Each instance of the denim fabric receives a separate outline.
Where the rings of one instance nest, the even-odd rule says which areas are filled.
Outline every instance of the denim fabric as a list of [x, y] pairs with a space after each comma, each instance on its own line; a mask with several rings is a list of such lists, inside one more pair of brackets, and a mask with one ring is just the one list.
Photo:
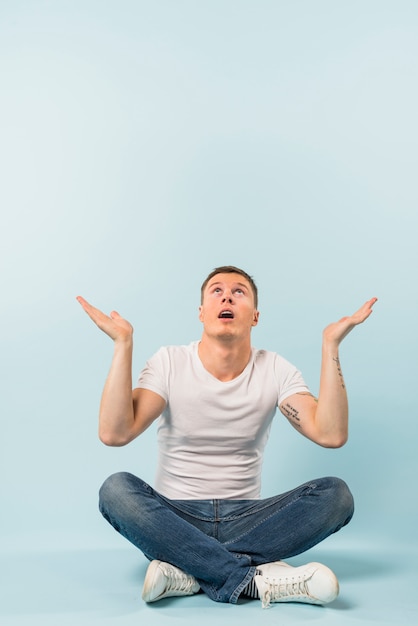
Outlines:
[[346, 484], [341, 479], [329, 477], [311, 481], [280, 495], [260, 500], [169, 500], [158, 493], [145, 482], [131, 474], [122, 472], [108, 477], [100, 491], [100, 511], [113, 527], [143, 552], [148, 559], [156, 559], [171, 563], [197, 579], [203, 591], [214, 601], [236, 603], [242, 591], [252, 578], [258, 565], [287, 558], [304, 552], [338, 530], [350, 521], [354, 511], [353, 498]]

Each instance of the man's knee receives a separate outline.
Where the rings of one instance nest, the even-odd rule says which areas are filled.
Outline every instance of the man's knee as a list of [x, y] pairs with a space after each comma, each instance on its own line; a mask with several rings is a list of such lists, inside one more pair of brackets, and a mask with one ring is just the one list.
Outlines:
[[114, 509], [121, 501], [129, 483], [132, 475], [126, 472], [118, 472], [108, 477], [104, 482], [99, 491], [99, 509], [104, 516], [107, 511]]
[[351, 519], [354, 513], [354, 498], [347, 484], [341, 479], [334, 477], [328, 479], [330, 482], [330, 486], [332, 501], [340, 521], [339, 528], [340, 528], [347, 524]]

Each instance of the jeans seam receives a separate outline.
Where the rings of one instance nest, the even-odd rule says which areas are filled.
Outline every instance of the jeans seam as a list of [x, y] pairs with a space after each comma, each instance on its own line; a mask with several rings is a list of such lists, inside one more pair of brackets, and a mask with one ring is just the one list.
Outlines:
[[[274, 496], [269, 498], [261, 499], [258, 501], [260, 506], [255, 506], [252, 510], [247, 510], [243, 513], [236, 515], [233, 514], [229, 516], [222, 518], [222, 521], [232, 521], [253, 515], [254, 513], [258, 513], [272, 506], [274, 506], [282, 500], [289, 496], [293, 491], [299, 491], [300, 487], [296, 489], [291, 491], [286, 494], [282, 494], [278, 496]], [[310, 490], [315, 489], [317, 486], [315, 482], [309, 482], [304, 485], [305, 489]], [[291, 500], [289, 504], [297, 500], [300, 496], [305, 494], [305, 490], [304, 492], [298, 494], [295, 500]], [[282, 508], [285, 509], [289, 505], [287, 505]]]
[[[207, 516], [199, 515], [184, 508], [177, 504], [177, 501], [166, 498], [157, 492], [155, 492], [167, 505], [180, 513], [203, 522], [213, 522], [213, 516]], [[192, 502], [194, 501], [189, 501]]]
[[[277, 513], [277, 511], [273, 511], [271, 514], [249, 528], [247, 528], [245, 532], [231, 540], [222, 543], [225, 547], [236, 542], [256, 528], [267, 521]], [[307, 490], [298, 494], [295, 498], [288, 502], [281, 510], [282, 511], [286, 510], [289, 506], [294, 504], [296, 502], [303, 496], [308, 495], [311, 491], [315, 489], [316, 485], [311, 483], [307, 488]]]
[[256, 566], [251, 566], [247, 574], [243, 580], [234, 591], [231, 595], [229, 601], [232, 604], [236, 604], [240, 595], [245, 588], [248, 584], [253, 578], [256, 572]]

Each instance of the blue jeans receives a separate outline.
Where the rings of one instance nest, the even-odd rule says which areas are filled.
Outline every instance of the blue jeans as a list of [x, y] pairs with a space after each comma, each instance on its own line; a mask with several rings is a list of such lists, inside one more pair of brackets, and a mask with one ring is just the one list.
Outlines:
[[196, 578], [204, 592], [214, 601], [236, 603], [243, 590], [253, 577], [258, 565], [284, 559], [304, 552], [338, 530], [350, 521], [354, 510], [352, 495], [345, 483], [337, 478], [323, 478], [306, 483], [286, 493], [265, 499], [253, 500], [169, 500], [133, 474], [121, 472], [109, 477], [100, 489], [100, 510], [109, 523], [121, 534], [142, 551], [149, 560], [155, 559], [170, 563]]

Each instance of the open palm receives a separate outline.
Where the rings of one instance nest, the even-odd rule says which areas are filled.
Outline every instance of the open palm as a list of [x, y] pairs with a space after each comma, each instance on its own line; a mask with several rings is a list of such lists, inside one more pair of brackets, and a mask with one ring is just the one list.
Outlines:
[[133, 328], [130, 323], [119, 315], [116, 311], [112, 311], [108, 316], [100, 310], [93, 306], [80, 296], [78, 296], [77, 300], [85, 311], [96, 325], [105, 333], [115, 341], [120, 340], [129, 340], [133, 334]]
[[324, 340], [337, 343], [338, 344], [348, 335], [355, 326], [364, 322], [369, 317], [373, 310], [373, 306], [377, 300], [375, 296], [366, 302], [352, 315], [341, 318], [339, 321], [332, 323], [326, 327], [323, 334]]

